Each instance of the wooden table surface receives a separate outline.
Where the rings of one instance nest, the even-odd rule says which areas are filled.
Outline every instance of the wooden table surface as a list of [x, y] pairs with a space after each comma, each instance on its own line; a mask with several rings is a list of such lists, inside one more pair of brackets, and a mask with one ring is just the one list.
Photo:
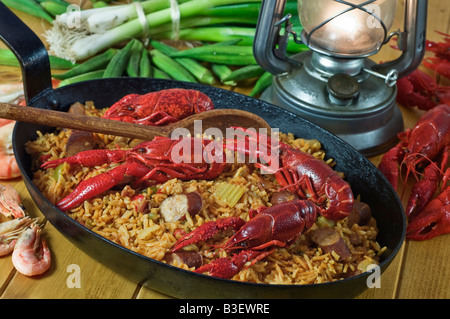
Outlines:
[[[12, 264], [10, 255], [0, 258], [0, 298], [5, 299], [67, 299], [88, 298], [111, 299], [158, 298], [170, 298], [157, 292], [139, 285], [117, 274], [88, 256], [73, 245], [48, 222], [44, 233], [52, 253], [52, 266], [48, 272], [38, 277], [26, 277], [16, 271]], [[365, 299], [407, 299], [411, 298], [432, 299], [445, 299], [450, 297], [450, 235], [444, 235], [425, 242], [406, 241], [390, 266], [381, 277], [381, 287], [368, 289], [357, 298]], [[429, 0], [427, 38], [436, 41], [442, 40], [435, 30], [450, 33], [450, 0]], [[21, 179], [4, 182], [13, 185], [19, 191], [26, 209], [30, 215], [43, 218], [42, 214], [33, 202]], [[0, 67], [1, 83], [20, 79], [20, 73], [17, 68]], [[406, 127], [412, 127], [423, 112], [401, 107]], [[41, 36], [40, 30], [50, 27], [39, 20], [16, 11], [19, 16]], [[376, 62], [392, 60], [399, 53], [385, 45], [378, 54], [372, 57]], [[397, 16], [392, 29], [403, 29], [404, 0], [398, 2]], [[80, 266], [80, 287], [70, 287], [70, 277], [73, 272], [71, 265]], [[234, 90], [244, 94], [249, 92], [249, 88], [241, 87]], [[376, 165], [380, 162], [380, 156], [369, 159]], [[438, 78], [439, 83], [449, 85], [449, 80]]]

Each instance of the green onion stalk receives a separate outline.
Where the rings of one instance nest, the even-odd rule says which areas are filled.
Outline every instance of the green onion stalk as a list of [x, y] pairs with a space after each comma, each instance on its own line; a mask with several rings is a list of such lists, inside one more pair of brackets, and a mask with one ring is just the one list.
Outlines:
[[[218, 42], [229, 41], [235, 39], [240, 39], [241, 41], [236, 45], [247, 46], [251, 46], [253, 43], [256, 30], [255, 27], [251, 27], [231, 26], [227, 27], [217, 26], [199, 26], [184, 28], [179, 31], [179, 40], [210, 42]], [[289, 53], [295, 53], [302, 52], [309, 49], [305, 44], [298, 44], [290, 36], [286, 50]], [[162, 32], [153, 34], [153, 38], [158, 39], [167, 39], [170, 35], [170, 31]], [[301, 27], [297, 27], [293, 29], [298, 35], [301, 31]]]
[[[170, 0], [147, 0], [149, 1], [138, 2], [144, 12], [147, 26], [139, 15], [139, 10], [135, 3], [121, 6], [111, 6], [67, 13], [56, 17], [52, 28], [46, 32], [45, 37], [49, 44], [50, 52], [55, 55], [73, 61], [84, 60], [96, 54], [121, 42], [146, 35], [146, 27], [150, 29], [166, 24], [171, 24], [174, 9], [170, 7]], [[183, 0], [178, 2], [178, 9], [181, 20], [198, 15], [209, 9], [214, 7], [245, 2], [259, 2], [262, 0]]]

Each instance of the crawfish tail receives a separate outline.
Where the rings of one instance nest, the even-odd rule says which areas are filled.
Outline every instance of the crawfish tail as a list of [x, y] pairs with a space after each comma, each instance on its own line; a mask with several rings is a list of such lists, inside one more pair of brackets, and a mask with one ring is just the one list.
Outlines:
[[174, 244], [170, 252], [175, 252], [189, 245], [212, 238], [214, 235], [220, 231], [232, 227], [235, 231], [242, 227], [246, 223], [241, 218], [237, 217], [228, 217], [230, 218], [220, 219], [216, 221], [210, 221], [203, 224], [191, 232], [185, 235]]
[[195, 270], [196, 273], [202, 273], [209, 272], [210, 276], [227, 279], [231, 278], [237, 274], [241, 270], [245, 267], [246, 263], [251, 261], [250, 266], [259, 260], [271, 254], [274, 250], [274, 249], [267, 251], [244, 250], [230, 258], [225, 257], [214, 260], [208, 264], [202, 266]]
[[321, 213], [325, 218], [333, 220], [340, 220], [348, 216], [351, 212], [353, 208], [354, 200], [353, 193], [348, 183], [346, 182], [336, 174], [330, 177], [325, 184], [325, 192], [329, 202], [327, 207]]
[[121, 165], [109, 171], [102, 174], [97, 175], [89, 179], [83, 181], [78, 185], [74, 191], [57, 203], [58, 208], [63, 211], [67, 211], [79, 205], [84, 201], [102, 193], [110, 189], [122, 181], [124, 177], [127, 167], [126, 165]]
[[42, 164], [40, 167], [44, 169], [56, 167], [61, 164], [66, 163], [73, 165], [77, 164], [90, 167], [102, 165], [106, 163], [118, 162], [124, 159], [125, 155], [127, 151], [121, 150], [111, 150], [99, 149], [93, 150], [83, 151], [73, 156], [65, 158], [48, 161]]
[[262, 209], [259, 214], [252, 218], [235, 233], [224, 246], [224, 249], [228, 251], [243, 249], [263, 250], [275, 246], [282, 247], [291, 245], [297, 238], [314, 224], [317, 218], [318, 208], [312, 201], [299, 199], [288, 202], [284, 202], [271, 207]]

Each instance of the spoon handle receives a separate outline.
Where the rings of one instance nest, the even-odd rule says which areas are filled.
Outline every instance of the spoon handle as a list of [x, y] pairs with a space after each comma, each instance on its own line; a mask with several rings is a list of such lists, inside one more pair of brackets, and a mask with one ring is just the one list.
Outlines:
[[150, 140], [157, 136], [168, 136], [168, 131], [161, 127], [150, 126], [111, 120], [107, 119], [63, 112], [31, 107], [26, 107], [13, 104], [4, 103], [0, 103], [0, 118], [8, 119], [54, 127], [58, 127], [93, 132], [146, 140]]

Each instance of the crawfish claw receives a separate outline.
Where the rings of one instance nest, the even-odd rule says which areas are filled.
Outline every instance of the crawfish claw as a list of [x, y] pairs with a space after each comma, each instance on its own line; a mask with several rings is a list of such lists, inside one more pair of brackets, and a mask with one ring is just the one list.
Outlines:
[[407, 230], [407, 238], [414, 240], [426, 240], [445, 234], [450, 233], [450, 185], [437, 197], [431, 201], [424, 209], [424, 210], [416, 215], [412, 218], [410, 218]]
[[238, 217], [228, 217], [230, 218], [221, 219], [214, 221], [210, 221], [205, 223], [198, 227], [193, 231], [187, 234], [175, 243], [170, 252], [174, 252], [188, 245], [196, 243], [200, 241], [204, 241], [213, 237], [217, 233], [222, 230], [232, 227], [235, 231], [241, 228], [245, 223], [245, 221]]
[[271, 254], [275, 249], [270, 249], [272, 250], [266, 251], [244, 250], [230, 258], [225, 257], [214, 260], [210, 263], [202, 266], [195, 270], [196, 273], [202, 273], [209, 272], [209, 275], [215, 277], [228, 279], [234, 276], [242, 269], [243, 269], [246, 263], [251, 261], [249, 266], [255, 263], [259, 260]]

